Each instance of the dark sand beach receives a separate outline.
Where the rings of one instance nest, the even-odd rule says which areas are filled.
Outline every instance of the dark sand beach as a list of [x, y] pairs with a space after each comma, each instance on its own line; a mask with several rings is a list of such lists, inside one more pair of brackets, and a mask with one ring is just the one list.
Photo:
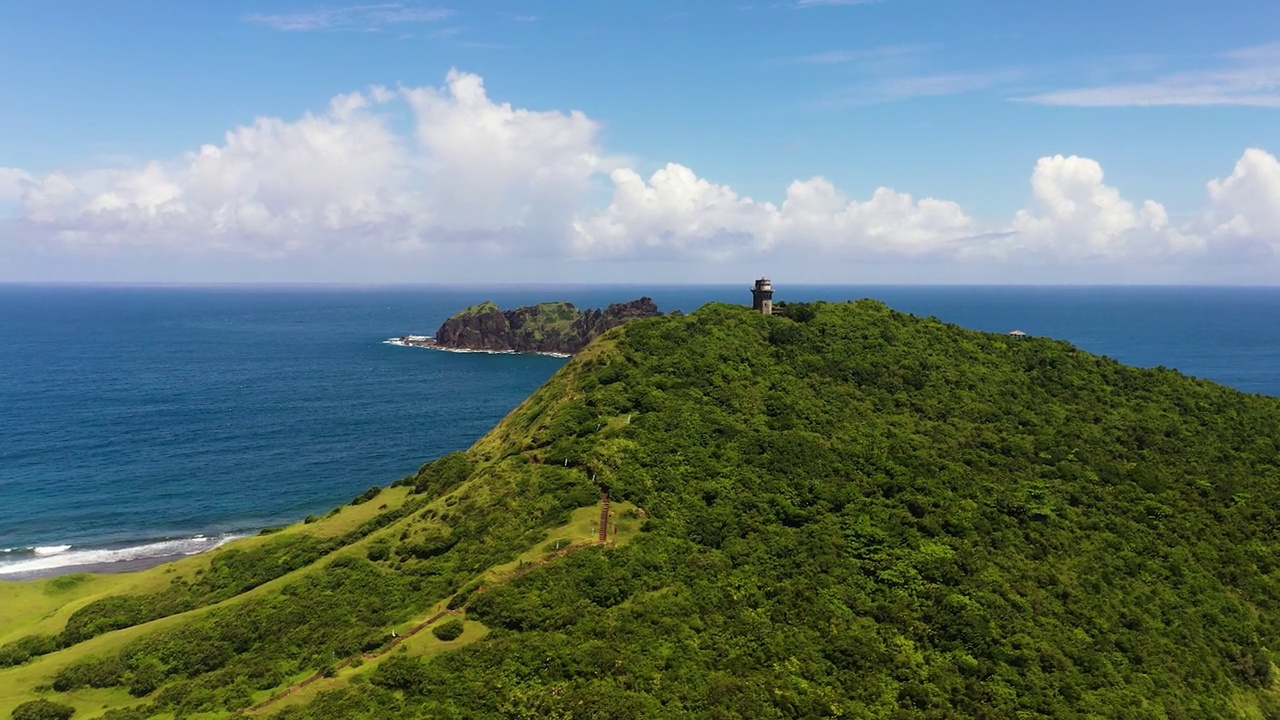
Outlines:
[[110, 574], [123, 573], [144, 570], [191, 556], [187, 554], [141, 558], [119, 561], [73, 565], [4, 574], [0, 574], [0, 582], [16, 582], [38, 580], [79, 573]]

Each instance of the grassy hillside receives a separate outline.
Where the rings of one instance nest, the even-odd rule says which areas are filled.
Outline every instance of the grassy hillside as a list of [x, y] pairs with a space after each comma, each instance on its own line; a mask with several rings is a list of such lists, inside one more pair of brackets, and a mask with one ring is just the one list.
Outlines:
[[[1280, 522], [1280, 403], [1158, 369], [1140, 371], [1054, 341], [975, 333], [865, 302], [790, 306], [785, 319], [714, 304], [688, 316], [634, 321], [594, 342], [469, 451], [442, 458], [391, 490], [327, 519], [141, 575], [0, 586], [23, 606], [0, 628], [11, 667], [0, 671], [0, 714], [36, 697], [73, 705], [81, 717], [223, 717], [239, 709], [284, 718], [606, 717], [1280, 718], [1273, 651], [1280, 647], [1280, 570], [1275, 532]], [[614, 546], [593, 545], [599, 490], [609, 491], [620, 526]], [[366, 514], [338, 530], [325, 527], [355, 512]]]

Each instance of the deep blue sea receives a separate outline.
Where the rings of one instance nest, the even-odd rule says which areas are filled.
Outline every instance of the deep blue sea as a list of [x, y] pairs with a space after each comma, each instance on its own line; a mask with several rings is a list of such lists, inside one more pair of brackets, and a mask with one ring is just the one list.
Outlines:
[[[195, 552], [232, 537], [327, 510], [375, 484], [386, 485], [443, 453], [467, 447], [565, 362], [552, 357], [451, 353], [383, 344], [389, 336], [432, 333], [444, 318], [466, 305], [490, 299], [505, 307], [562, 299], [589, 308], [651, 294], [663, 310], [693, 310], [709, 300], [749, 303], [747, 282], [740, 287], [653, 287], [235, 288], [0, 286], [0, 576], [35, 569]], [[780, 287], [777, 300], [878, 298], [896, 308], [984, 330], [1052, 336], [1132, 364], [1171, 367], [1251, 392], [1280, 396], [1280, 289], [1146, 288]]]

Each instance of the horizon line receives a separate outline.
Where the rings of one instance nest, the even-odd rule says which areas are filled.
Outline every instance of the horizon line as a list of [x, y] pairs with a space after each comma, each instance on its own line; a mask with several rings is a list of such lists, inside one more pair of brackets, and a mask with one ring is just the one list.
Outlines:
[[[657, 288], [725, 288], [750, 287], [750, 282], [597, 282], [440, 282], [435, 283], [291, 281], [208, 281], [186, 282], [153, 281], [67, 280], [0, 280], [0, 287], [128, 288], [255, 289], [450, 289], [476, 288], [497, 289], [652, 287]], [[1280, 289], [1280, 284], [1170, 282], [1020, 283], [990, 282], [940, 282], [918, 283], [784, 281], [781, 287], [973, 288], [1056, 288], [1060, 289], [1113, 288], [1220, 289]]]

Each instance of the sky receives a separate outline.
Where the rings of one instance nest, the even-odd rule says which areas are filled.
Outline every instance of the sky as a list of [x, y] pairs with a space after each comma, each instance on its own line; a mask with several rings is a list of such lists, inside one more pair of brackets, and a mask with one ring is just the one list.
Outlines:
[[1016, 0], [469, 0], [465, 3], [134, 0], [5, 0], [0, 10], [0, 282], [341, 283], [745, 282], [764, 273], [781, 283], [1280, 284], [1280, 4], [1247, 0], [1078, 0], [1069, 3]]

